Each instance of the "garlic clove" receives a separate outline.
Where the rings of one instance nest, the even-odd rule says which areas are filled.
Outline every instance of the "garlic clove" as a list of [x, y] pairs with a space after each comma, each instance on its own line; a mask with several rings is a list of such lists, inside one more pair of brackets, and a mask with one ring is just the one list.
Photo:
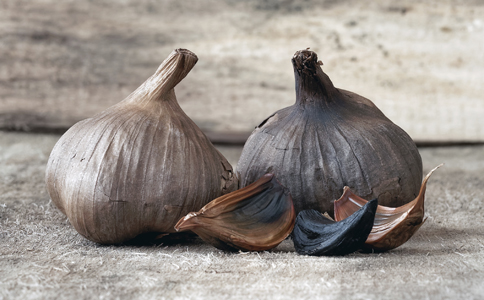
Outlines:
[[300, 254], [317, 256], [344, 255], [354, 252], [362, 248], [372, 228], [373, 223], [378, 202], [374, 199], [361, 207], [350, 216], [342, 221], [336, 222], [326, 217], [315, 210], [304, 210], [298, 214], [293, 232], [292, 237], [296, 251]]
[[[442, 166], [441, 164], [429, 172], [423, 181], [418, 196], [412, 201], [402, 206], [394, 208], [378, 205], [373, 227], [365, 243], [367, 248], [378, 251], [385, 251], [393, 249], [403, 244], [410, 239], [413, 234], [422, 226], [425, 221], [424, 216], [424, 201], [427, 181], [435, 170]], [[334, 202], [335, 220], [340, 221], [345, 219], [368, 202], [368, 201], [354, 194], [349, 187], [345, 187], [343, 194], [339, 199]]]
[[177, 231], [192, 230], [205, 241], [220, 249], [232, 251], [240, 250], [249, 251], [262, 251], [274, 248], [290, 234], [294, 226], [295, 214], [291, 196], [285, 188], [279, 184], [273, 174], [266, 174], [257, 181], [246, 187], [220, 197], [210, 202], [199, 211], [189, 213], [174, 226]]
[[177, 102], [174, 88], [195, 67], [198, 57], [187, 49], [176, 49], [164, 60], [154, 74], [123, 101], [90, 118], [75, 124], [57, 142], [50, 155], [46, 170], [46, 185], [52, 201], [68, 218], [70, 222], [81, 235], [93, 241], [104, 244], [114, 244], [123, 242], [145, 233], [173, 233], [176, 222], [190, 211], [198, 210], [213, 199], [238, 189], [238, 182], [229, 163], [213, 145], [196, 124], [186, 115]]

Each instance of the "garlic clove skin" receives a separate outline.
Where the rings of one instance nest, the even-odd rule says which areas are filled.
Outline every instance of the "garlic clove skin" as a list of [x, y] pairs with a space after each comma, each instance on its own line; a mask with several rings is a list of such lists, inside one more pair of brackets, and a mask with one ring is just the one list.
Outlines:
[[333, 201], [341, 196], [344, 186], [351, 186], [358, 195], [368, 199], [378, 198], [380, 204], [388, 206], [400, 206], [411, 201], [417, 196], [422, 178], [422, 161], [415, 143], [403, 130], [388, 119], [370, 100], [351, 92], [335, 88], [328, 76], [322, 70], [316, 53], [308, 50], [297, 51], [292, 60], [296, 84], [296, 104], [278, 111], [262, 122], [253, 132], [246, 142], [237, 167], [237, 172], [241, 187], [248, 185], [266, 173], [274, 173], [283, 186], [288, 188], [293, 198], [296, 212], [309, 209], [333, 213]]
[[277, 246], [292, 232], [295, 221], [295, 212], [291, 197], [287, 190], [279, 184], [272, 174], [266, 174], [257, 181], [246, 187], [220, 197], [212, 201], [197, 212], [189, 213], [176, 224], [175, 229], [178, 231], [191, 230], [201, 237], [206, 242], [222, 250], [233, 251], [241, 250], [246, 251], [263, 251], [271, 249]]
[[[418, 229], [422, 226], [425, 221], [424, 216], [424, 201], [427, 181], [435, 170], [442, 166], [442, 164], [430, 171], [424, 179], [421, 186], [419, 194], [414, 200], [402, 206], [394, 208], [379, 205], [377, 209], [373, 227], [365, 243], [367, 248], [376, 251], [387, 251], [398, 247], [408, 241]], [[368, 202], [368, 201], [356, 195], [347, 187], [345, 187], [343, 194], [339, 199], [334, 202], [335, 218], [336, 221], [341, 221], [345, 219]]]
[[372, 228], [378, 202], [374, 199], [366, 204], [347, 218], [339, 222], [337, 222], [325, 217], [316, 210], [304, 210], [298, 214], [292, 237], [296, 251], [300, 254], [304, 255], [323, 256], [344, 255], [349, 254], [363, 248], [365, 242]]
[[76, 123], [59, 139], [49, 158], [46, 171], [46, 185], [53, 203], [68, 217], [70, 222], [81, 235], [93, 241], [104, 244], [121, 243], [146, 232], [175, 233], [173, 227], [180, 217], [193, 210], [198, 210], [213, 199], [237, 189], [238, 182], [229, 163], [214, 147], [204, 134], [179, 106], [173, 89], [193, 68], [199, 58], [187, 49], [178, 49], [173, 51], [150, 78], [124, 100], [93, 117]]

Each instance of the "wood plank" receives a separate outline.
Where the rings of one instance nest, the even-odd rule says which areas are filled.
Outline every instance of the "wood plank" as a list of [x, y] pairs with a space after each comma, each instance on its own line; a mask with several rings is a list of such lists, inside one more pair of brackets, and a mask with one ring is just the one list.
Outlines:
[[20, 4], [7, 0], [0, 11], [0, 122], [2, 128], [47, 131], [70, 126], [79, 120], [89, 117], [122, 100], [154, 72], [163, 59], [175, 48], [186, 47], [199, 55], [199, 63], [176, 90], [180, 104], [187, 114], [204, 130], [215, 132], [250, 132], [258, 123], [277, 110], [293, 104], [295, 99], [293, 72], [290, 60], [295, 51], [310, 46], [324, 63], [323, 68], [337, 87], [353, 91], [370, 99], [393, 121], [404, 129], [416, 140], [436, 143], [484, 141], [484, 86], [481, 79], [484, 75], [484, 21], [484, 7], [470, 3], [454, 6], [450, 1], [435, 5], [410, 1], [395, 6], [385, 1], [362, 2], [349, 5], [344, 1], [323, 8], [312, 1], [294, 1], [285, 6], [262, 5], [255, 1], [237, 3], [233, 1], [200, 3], [191, 1], [176, 2], [166, 1], [154, 6], [148, 1], [123, 1], [124, 4], [70, 1], [62, 3], [34, 0]]

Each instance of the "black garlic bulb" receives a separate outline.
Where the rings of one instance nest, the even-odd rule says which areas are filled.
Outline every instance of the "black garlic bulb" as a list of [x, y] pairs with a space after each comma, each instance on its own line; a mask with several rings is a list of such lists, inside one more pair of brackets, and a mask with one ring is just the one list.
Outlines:
[[293, 198], [296, 212], [306, 209], [313, 209], [323, 212], [333, 212], [333, 201], [341, 196], [344, 187], [348, 186], [357, 194], [366, 199], [378, 198], [381, 205], [397, 207], [411, 201], [418, 195], [422, 176], [422, 163], [417, 147], [408, 134], [388, 119], [370, 100], [351, 92], [334, 87], [330, 79], [321, 69], [321, 63], [313, 51], [303, 50], [295, 53], [292, 60], [296, 84], [296, 103], [275, 113], [262, 122], [253, 132], [245, 144], [237, 169], [241, 187], [248, 185], [266, 173], [274, 173], [283, 186], [288, 188]]
[[366, 241], [372, 229], [378, 204], [377, 198], [370, 201], [347, 218], [338, 222], [327, 218], [315, 210], [304, 210], [298, 214], [292, 236], [295, 248], [299, 254], [319, 256], [346, 255], [363, 248]]
[[106, 244], [119, 243], [133, 238], [143, 233], [173, 233], [176, 222], [190, 211], [198, 210], [213, 199], [237, 189], [238, 183], [230, 165], [204, 134], [180, 107], [175, 96], [174, 88], [188, 73], [198, 60], [195, 54], [185, 49], [177, 49], [165, 60], [151, 77], [123, 101], [99, 114], [74, 125], [57, 142], [49, 158], [46, 173], [46, 184], [52, 201], [68, 217], [70, 222], [81, 235], [95, 242]]

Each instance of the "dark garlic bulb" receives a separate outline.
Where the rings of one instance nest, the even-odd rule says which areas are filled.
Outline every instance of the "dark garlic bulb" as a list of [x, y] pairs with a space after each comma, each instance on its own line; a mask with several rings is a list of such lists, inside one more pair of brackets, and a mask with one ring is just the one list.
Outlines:
[[272, 174], [266, 174], [257, 181], [246, 187], [213, 200], [199, 211], [190, 213], [179, 221], [175, 226], [176, 230], [192, 230], [205, 241], [222, 250], [235, 251], [239, 250], [248, 251], [262, 251], [272, 249], [282, 242], [291, 232], [294, 226], [295, 214], [292, 198], [286, 189], [280, 185]]
[[149, 232], [170, 233], [175, 232], [174, 226], [179, 218], [194, 210], [198, 210], [213, 199], [237, 189], [238, 183], [227, 160], [215, 149], [207, 137], [181, 109], [175, 96], [174, 88], [189, 72], [197, 62], [196, 54], [184, 49], [179, 49], [172, 52], [151, 77], [123, 101], [99, 114], [74, 125], [59, 139], [50, 156], [46, 172], [46, 182], [49, 194], [56, 206], [68, 217], [70, 222], [81, 235], [93, 241], [104, 244], [119, 243]]
[[370, 100], [351, 92], [335, 88], [329, 78], [321, 69], [321, 63], [314, 52], [307, 50], [297, 51], [292, 60], [296, 84], [296, 103], [275, 113], [262, 122], [253, 132], [245, 144], [237, 169], [241, 187], [248, 185], [265, 173], [274, 173], [283, 186], [288, 188], [294, 200], [296, 212], [306, 209], [315, 209], [321, 212], [333, 212], [333, 200], [341, 196], [344, 186], [349, 186], [359, 195], [368, 199], [378, 198], [380, 204], [388, 206], [400, 206], [412, 200], [417, 196], [422, 178], [422, 163], [417, 147], [410, 137], [399, 127], [390, 121]]
[[[427, 182], [433, 172], [442, 165], [440, 165], [429, 172], [423, 181], [418, 196], [412, 201], [402, 206], [394, 208], [378, 205], [376, 213], [373, 227], [365, 243], [366, 248], [373, 251], [385, 251], [393, 249], [407, 242], [413, 235], [425, 222], [424, 215], [424, 203], [426, 187]], [[368, 201], [356, 195], [346, 186], [343, 194], [339, 199], [334, 202], [335, 220], [340, 221], [344, 220], [365, 205]]]
[[317, 256], [344, 255], [349, 254], [363, 248], [365, 242], [372, 228], [378, 203], [376, 198], [366, 204], [343, 221], [337, 222], [326, 217], [317, 211], [312, 209], [302, 211], [298, 214], [293, 232], [292, 237], [296, 251], [300, 254]]

